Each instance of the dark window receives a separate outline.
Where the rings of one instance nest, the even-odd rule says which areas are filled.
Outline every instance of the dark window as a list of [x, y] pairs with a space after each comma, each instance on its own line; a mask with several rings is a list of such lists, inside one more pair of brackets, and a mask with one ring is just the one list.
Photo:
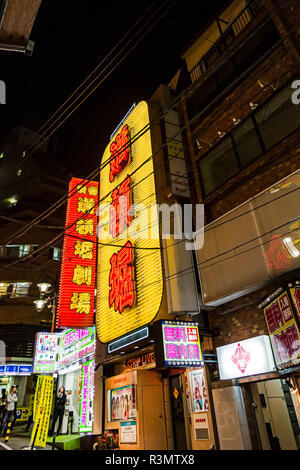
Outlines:
[[266, 150], [270, 149], [273, 145], [277, 143], [297, 128], [299, 127], [300, 121], [300, 105], [296, 105], [292, 103], [291, 96], [293, 91], [290, 84], [273, 97], [261, 108], [255, 113], [255, 118], [259, 128]]
[[260, 108], [250, 117], [246, 119], [215, 147], [198, 161], [198, 167], [204, 191], [206, 195], [215, 190], [238, 172], [242, 168], [246, 166], [261, 154], [286, 137], [300, 126], [300, 105], [296, 105], [292, 103], [291, 96], [293, 91], [290, 84], [269, 99], [269, 101]]
[[233, 137], [240, 162], [241, 166], [245, 166], [249, 163], [256, 157], [262, 153], [262, 148], [257, 134], [254, 125], [252, 118], [248, 118], [240, 124], [238, 128], [233, 131]]
[[228, 137], [223, 139], [221, 143], [214, 148], [205, 158], [198, 163], [205, 192], [207, 194], [214, 190], [221, 185], [239, 171], [238, 161], [234, 150], [231, 137]]

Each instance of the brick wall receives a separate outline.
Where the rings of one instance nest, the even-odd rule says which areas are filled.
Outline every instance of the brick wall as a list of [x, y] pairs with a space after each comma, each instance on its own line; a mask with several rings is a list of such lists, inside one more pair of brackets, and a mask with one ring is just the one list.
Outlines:
[[[197, 163], [209, 150], [213, 146], [220, 141], [217, 131], [228, 132], [234, 130], [233, 118], [244, 120], [251, 113], [250, 102], [262, 105], [279, 88], [291, 80], [299, 69], [296, 65], [296, 58], [288, 44], [284, 43], [279, 47], [217, 106], [205, 117], [197, 128], [192, 132], [187, 131], [187, 140], [190, 145], [186, 149], [188, 167], [191, 175], [192, 193], [195, 202], [200, 203], [204, 200], [208, 221], [217, 218], [297, 169], [300, 163], [299, 132], [295, 133], [242, 170], [239, 174], [224, 184], [217, 190], [205, 197], [202, 193]], [[191, 140], [197, 135], [203, 147], [196, 155], [192, 149]], [[275, 91], [270, 87], [264, 92], [257, 80], [275, 85]], [[184, 104], [181, 104], [181, 115], [188, 119]]]

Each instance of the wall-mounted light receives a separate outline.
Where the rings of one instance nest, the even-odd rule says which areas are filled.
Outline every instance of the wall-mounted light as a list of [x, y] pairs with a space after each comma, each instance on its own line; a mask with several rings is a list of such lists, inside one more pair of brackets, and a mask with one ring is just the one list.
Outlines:
[[41, 294], [46, 294], [49, 290], [51, 288], [51, 284], [46, 282], [44, 282], [37, 284], [37, 285], [39, 289]]
[[47, 302], [47, 300], [43, 299], [37, 299], [39, 300], [34, 300], [33, 302], [35, 305], [37, 311], [40, 312], [42, 311], [44, 307]]
[[253, 111], [254, 110], [259, 106], [257, 105], [259, 104], [250, 102], [249, 105], [250, 103], [250, 107]]
[[241, 119], [237, 118], [239, 119], [235, 118], [233, 118], [234, 125], [238, 125], [241, 121]]
[[222, 138], [227, 134], [224, 132], [218, 131], [218, 134], [220, 138]]

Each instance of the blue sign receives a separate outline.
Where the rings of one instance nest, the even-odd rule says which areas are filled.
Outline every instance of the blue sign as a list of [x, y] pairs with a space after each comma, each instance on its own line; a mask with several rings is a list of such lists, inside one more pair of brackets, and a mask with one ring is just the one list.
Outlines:
[[18, 370], [18, 365], [7, 365], [5, 369], [5, 373], [8, 374], [17, 374]]
[[30, 375], [32, 372], [32, 365], [20, 365], [19, 368], [19, 375]]
[[0, 365], [0, 375], [31, 375], [32, 371], [33, 368], [31, 364], [24, 364], [20, 365], [16, 364], [10, 364], [6, 365]]

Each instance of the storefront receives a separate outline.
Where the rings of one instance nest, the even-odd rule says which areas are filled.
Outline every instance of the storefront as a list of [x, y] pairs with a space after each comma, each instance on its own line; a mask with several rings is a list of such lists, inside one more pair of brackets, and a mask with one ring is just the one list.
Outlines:
[[32, 409], [34, 394], [33, 376], [32, 373], [32, 363], [18, 363], [14, 361], [14, 363], [10, 363], [0, 365], [0, 393], [4, 388], [7, 394], [13, 385], [17, 386], [18, 397], [16, 417], [16, 425], [21, 424], [27, 421]]
[[297, 378], [288, 374], [279, 372], [276, 366], [269, 336], [263, 335], [217, 348], [219, 371], [221, 381], [232, 381], [232, 386], [220, 387], [213, 390], [213, 396], [216, 412], [216, 417], [221, 449], [245, 449], [249, 450], [253, 448], [253, 438], [249, 435], [255, 431], [257, 447], [263, 450], [297, 450], [299, 446], [299, 425], [300, 405]]
[[[209, 449], [214, 446], [214, 434], [211, 413], [211, 409], [205, 369], [200, 344], [198, 327], [195, 322], [183, 321], [159, 321], [154, 324], [149, 337], [152, 345], [141, 349], [137, 346], [133, 346], [130, 352], [126, 351], [113, 360], [115, 374], [105, 380], [105, 431], [113, 431], [118, 434], [121, 450], [140, 450], [161, 449], [192, 450]], [[138, 356], [133, 351], [135, 347], [141, 351]]]
[[55, 393], [61, 386], [65, 387], [67, 398], [61, 432], [63, 434], [76, 434], [85, 435], [92, 434], [94, 389], [95, 350], [96, 346], [95, 327], [91, 327], [83, 329], [69, 329], [59, 333], [46, 334], [42, 333], [37, 334], [34, 367], [34, 372], [40, 374], [54, 375], [55, 381]]

